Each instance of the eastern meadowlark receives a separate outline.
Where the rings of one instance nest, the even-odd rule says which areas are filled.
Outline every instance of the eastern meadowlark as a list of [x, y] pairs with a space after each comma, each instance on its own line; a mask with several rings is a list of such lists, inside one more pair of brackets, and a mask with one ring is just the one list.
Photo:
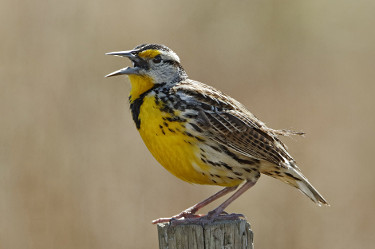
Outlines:
[[[134, 67], [127, 67], [111, 73], [106, 76], [126, 75], [130, 78], [131, 90], [129, 97], [130, 107], [135, 124], [144, 142], [157, 161], [175, 176], [189, 183], [204, 184], [224, 186], [225, 188], [205, 200], [170, 218], [161, 218], [153, 221], [153, 223], [167, 222], [173, 220], [212, 220], [216, 218], [237, 218], [236, 214], [225, 214], [224, 210], [228, 205], [256, 183], [262, 173], [280, 180], [298, 189], [318, 205], [329, 205], [302, 173], [278, 136], [300, 135], [304, 133], [285, 130], [277, 130], [269, 128], [244, 107], [241, 103], [212, 87], [190, 79], [181, 65], [179, 57], [170, 49], [164, 45], [152, 44], [142, 44], [129, 51], [112, 52], [106, 54], [130, 58]], [[230, 192], [235, 190], [243, 182], [245, 183], [229, 198], [215, 209], [204, 216], [194, 214], [201, 208]]]

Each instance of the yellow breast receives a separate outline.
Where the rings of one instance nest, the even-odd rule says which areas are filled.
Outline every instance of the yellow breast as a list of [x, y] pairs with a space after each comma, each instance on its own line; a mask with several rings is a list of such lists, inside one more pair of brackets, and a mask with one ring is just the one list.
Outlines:
[[171, 118], [171, 114], [160, 111], [160, 106], [155, 103], [155, 98], [151, 95], [144, 98], [140, 111], [139, 118], [141, 122], [139, 132], [144, 142], [152, 154], [162, 166], [166, 168], [170, 173], [183, 180], [191, 183], [206, 184], [213, 184], [202, 171], [209, 171], [210, 166], [203, 164], [197, 156], [199, 152], [199, 148], [196, 139], [183, 134], [185, 130], [183, 122], [172, 122], [167, 119]]

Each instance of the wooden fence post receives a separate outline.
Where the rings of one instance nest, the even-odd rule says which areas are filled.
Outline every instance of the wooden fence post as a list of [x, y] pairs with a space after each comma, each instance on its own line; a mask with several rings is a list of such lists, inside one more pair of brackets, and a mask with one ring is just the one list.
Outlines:
[[202, 225], [194, 224], [182, 224], [174, 226], [171, 226], [167, 223], [158, 224], [158, 228], [159, 248], [162, 249], [254, 249], [253, 244], [253, 233], [248, 222], [245, 220], [240, 219], [238, 220], [221, 220], [215, 221], [209, 224]]

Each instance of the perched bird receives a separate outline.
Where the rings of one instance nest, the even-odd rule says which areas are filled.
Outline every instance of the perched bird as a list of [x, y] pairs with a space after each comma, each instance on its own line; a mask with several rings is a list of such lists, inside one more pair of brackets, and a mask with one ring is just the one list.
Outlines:
[[[303, 133], [286, 130], [277, 130], [269, 128], [236, 100], [216, 89], [200, 82], [190, 79], [180, 63], [179, 57], [170, 49], [164, 45], [152, 44], [137, 45], [133, 50], [107, 53], [114, 56], [126, 57], [132, 61], [134, 67], [127, 67], [111, 73], [106, 76], [126, 75], [130, 78], [131, 88], [129, 98], [131, 113], [136, 126], [145, 144], [157, 161], [172, 174], [188, 183], [204, 184], [224, 186], [225, 188], [205, 200], [170, 218], [161, 218], [153, 221], [153, 223], [167, 222], [173, 220], [212, 220], [216, 218], [235, 218], [239, 216], [235, 214], [227, 214], [223, 211], [228, 205], [256, 183], [262, 173], [282, 181], [298, 189], [318, 205], [329, 205], [302, 173], [278, 136], [302, 135]], [[230, 192], [235, 190], [241, 183], [245, 183], [234, 194], [218, 207], [204, 216], [194, 214], [201, 208]]]

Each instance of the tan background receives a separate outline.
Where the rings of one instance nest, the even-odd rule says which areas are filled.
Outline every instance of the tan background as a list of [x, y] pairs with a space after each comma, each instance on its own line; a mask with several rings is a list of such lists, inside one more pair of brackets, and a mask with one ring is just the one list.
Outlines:
[[0, 249], [103, 248], [157, 248], [156, 226], [150, 224], [151, 219], [172, 215], [217, 191], [217, 187], [189, 185], [171, 176], [150, 155], [133, 125], [127, 102], [129, 87], [127, 78], [104, 79], [104, 75], [130, 64], [124, 59], [106, 56], [105, 52], [130, 49], [138, 44], [148, 42], [164, 43], [176, 51], [191, 78], [211, 84], [239, 100], [271, 127], [304, 130], [307, 134], [305, 138], [284, 139], [305, 174], [331, 204], [330, 208], [319, 208], [297, 191], [279, 181], [263, 176], [255, 187], [230, 206], [227, 211], [244, 213], [254, 228], [256, 248], [373, 248], [375, 228], [374, 134], [375, 22], [375, 1], [274, 0], [234, 1], [139, 1], [100, 1], [96, 0], [36, 1], [3, 0], [0, 4], [1, 41], [0, 46]]

